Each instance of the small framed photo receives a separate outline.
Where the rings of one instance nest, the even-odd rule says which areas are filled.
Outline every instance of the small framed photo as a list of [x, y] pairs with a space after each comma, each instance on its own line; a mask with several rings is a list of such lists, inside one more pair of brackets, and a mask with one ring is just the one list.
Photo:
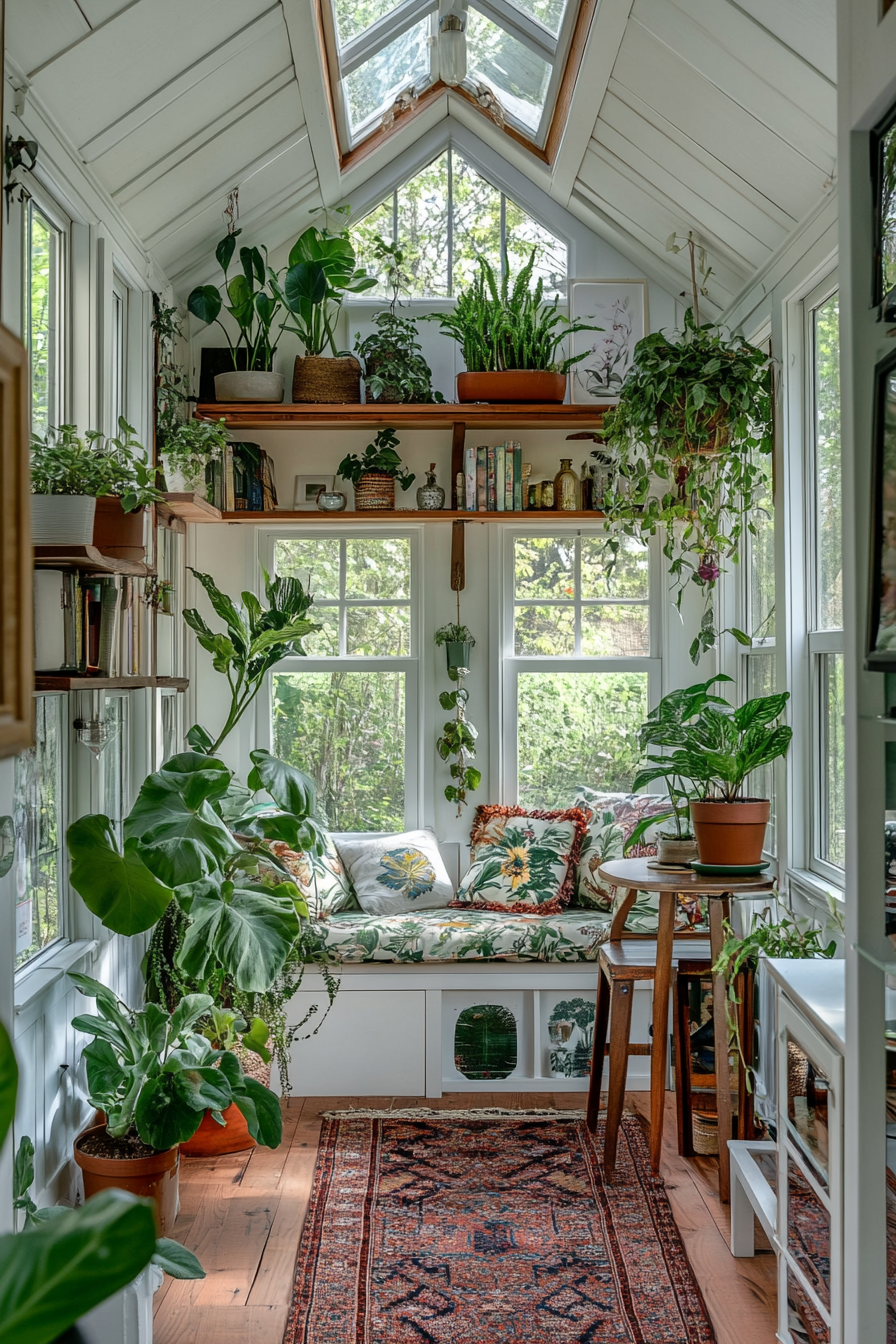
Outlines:
[[874, 449], [872, 487], [872, 532], [870, 592], [866, 671], [896, 672], [896, 351], [878, 363], [875, 369], [875, 408], [873, 437]]
[[318, 494], [322, 491], [333, 491], [335, 479], [334, 475], [296, 475], [293, 507], [295, 511], [316, 511]]
[[618, 401], [622, 383], [633, 362], [635, 346], [648, 332], [648, 303], [646, 278], [629, 280], [573, 280], [570, 285], [569, 309], [571, 321], [591, 323], [602, 330], [576, 332], [570, 339], [572, 356], [586, 352], [586, 357], [571, 368], [571, 402], [581, 404], [592, 402], [613, 403]]

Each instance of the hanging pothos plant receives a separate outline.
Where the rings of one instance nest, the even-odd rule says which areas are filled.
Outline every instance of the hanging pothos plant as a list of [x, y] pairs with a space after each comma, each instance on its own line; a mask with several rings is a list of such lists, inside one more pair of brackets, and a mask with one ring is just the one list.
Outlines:
[[476, 791], [481, 781], [481, 771], [469, 762], [475, 757], [475, 744], [478, 734], [476, 729], [466, 718], [466, 705], [470, 694], [462, 683], [470, 668], [452, 663], [451, 646], [463, 648], [467, 655], [476, 642], [468, 627], [460, 624], [460, 613], [458, 596], [458, 623], [441, 627], [435, 634], [434, 641], [437, 647], [448, 646], [448, 676], [457, 685], [455, 690], [442, 692], [439, 698], [441, 709], [454, 712], [454, 717], [446, 722], [436, 744], [439, 756], [446, 761], [451, 757], [456, 757], [449, 766], [452, 782], [443, 789], [446, 800], [457, 803], [457, 816], [461, 815], [467, 800], [467, 791]]
[[[705, 596], [701, 627], [689, 650], [693, 663], [718, 642], [713, 596], [726, 560], [736, 560], [746, 532], [755, 534], [759, 499], [768, 491], [773, 437], [772, 381], [769, 356], [738, 334], [699, 320], [699, 297], [693, 236], [683, 243], [691, 252], [693, 306], [686, 311], [683, 331], [670, 335], [659, 331], [639, 340], [616, 407], [605, 416], [603, 439], [618, 461], [616, 482], [601, 503], [612, 533], [644, 537], [665, 529], [663, 550], [678, 610], [687, 584], [695, 583]], [[728, 631], [741, 643], [749, 645], [750, 637], [737, 629]], [[611, 535], [608, 545], [615, 553], [620, 542]], [[681, 250], [673, 236], [669, 250]], [[710, 275], [703, 260], [702, 279]]]

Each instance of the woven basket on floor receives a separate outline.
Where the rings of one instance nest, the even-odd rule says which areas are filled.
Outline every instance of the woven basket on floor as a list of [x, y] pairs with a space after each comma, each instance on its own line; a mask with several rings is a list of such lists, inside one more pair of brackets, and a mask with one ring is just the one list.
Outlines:
[[692, 1115], [692, 1131], [694, 1151], [698, 1155], [717, 1155], [719, 1150], [718, 1145], [718, 1116], [700, 1113], [695, 1111]]
[[297, 403], [361, 403], [361, 365], [352, 355], [339, 358], [309, 355], [295, 359], [293, 386], [293, 401]]
[[395, 479], [384, 472], [365, 472], [354, 487], [355, 506], [356, 510], [395, 510]]

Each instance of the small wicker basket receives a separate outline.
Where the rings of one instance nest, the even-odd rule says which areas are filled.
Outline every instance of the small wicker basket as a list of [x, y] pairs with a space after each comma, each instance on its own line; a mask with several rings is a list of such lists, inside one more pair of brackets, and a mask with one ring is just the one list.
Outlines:
[[706, 1114], [694, 1111], [692, 1115], [692, 1134], [694, 1151], [698, 1155], [717, 1155], [719, 1150], [718, 1141], [718, 1116], [713, 1114]]
[[293, 402], [298, 403], [361, 403], [361, 365], [354, 356], [330, 357], [306, 355], [295, 359], [293, 385]]
[[356, 510], [395, 510], [395, 481], [393, 477], [381, 472], [370, 471], [363, 474], [354, 488], [355, 506]]

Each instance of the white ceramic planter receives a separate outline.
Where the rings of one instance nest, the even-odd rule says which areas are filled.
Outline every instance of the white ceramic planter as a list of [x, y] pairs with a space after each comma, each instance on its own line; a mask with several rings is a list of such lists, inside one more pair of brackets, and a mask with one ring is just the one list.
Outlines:
[[233, 371], [216, 375], [215, 380], [215, 394], [218, 402], [254, 402], [277, 403], [282, 402], [284, 394], [284, 379], [281, 373], [254, 371]]
[[162, 1270], [151, 1264], [132, 1283], [82, 1318], [78, 1325], [86, 1344], [153, 1344], [153, 1298], [164, 1278]]
[[96, 499], [89, 496], [32, 494], [31, 499], [31, 530], [32, 544], [38, 546], [89, 545], [93, 542]]

